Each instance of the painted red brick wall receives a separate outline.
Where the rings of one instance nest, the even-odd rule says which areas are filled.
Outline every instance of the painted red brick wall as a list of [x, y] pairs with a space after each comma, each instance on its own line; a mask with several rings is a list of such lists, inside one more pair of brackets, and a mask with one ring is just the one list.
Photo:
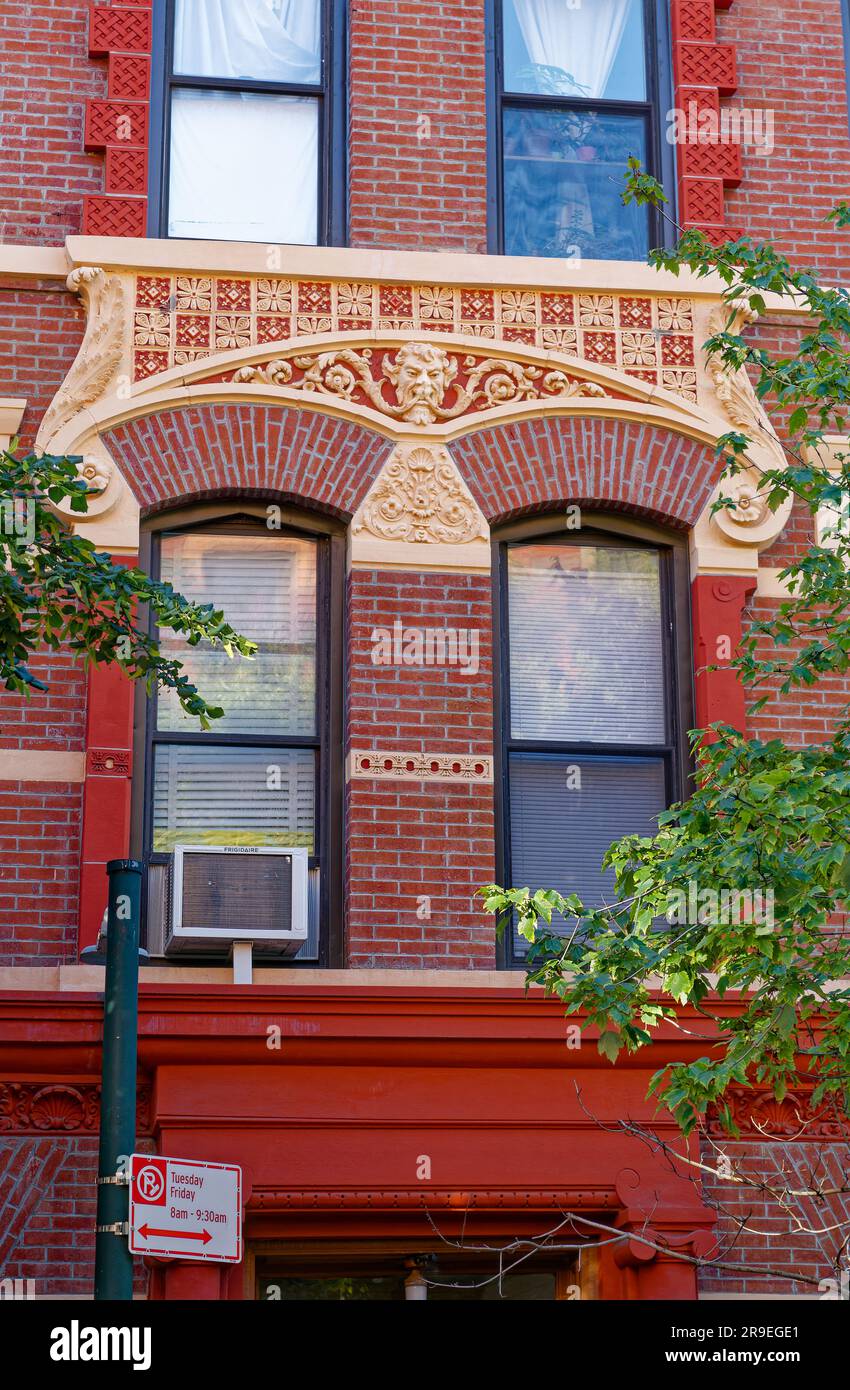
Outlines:
[[0, 241], [60, 246], [66, 236], [81, 232], [84, 194], [102, 192], [104, 173], [103, 155], [85, 152], [83, 145], [85, 99], [106, 95], [105, 64], [90, 60], [88, 52], [88, 5], [82, 0], [4, 0], [0, 21]]
[[82, 786], [60, 783], [0, 782], [0, 964], [8, 966], [74, 964], [77, 959], [77, 899], [78, 895], [82, 796]]
[[483, 0], [417, 0], [414, 5], [400, 6], [393, 0], [350, 0], [349, 179], [350, 242], [351, 246], [478, 252], [486, 251], [486, 96]]
[[[493, 967], [495, 948], [492, 921], [475, 900], [476, 890], [494, 877], [493, 786], [489, 785], [356, 778], [348, 786], [347, 840], [348, 962], [351, 966]], [[492, 624], [490, 576], [357, 569], [349, 583], [348, 738], [352, 749], [492, 756]], [[376, 630], [391, 631], [397, 619], [407, 628], [461, 629], [478, 633], [478, 671], [465, 676], [459, 666], [392, 666], [373, 662]], [[417, 908], [431, 915], [417, 918]]]

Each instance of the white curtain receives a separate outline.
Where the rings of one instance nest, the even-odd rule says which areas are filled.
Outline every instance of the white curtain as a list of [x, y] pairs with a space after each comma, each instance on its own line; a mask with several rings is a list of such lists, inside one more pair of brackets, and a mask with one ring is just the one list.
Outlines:
[[172, 98], [169, 215], [169, 236], [201, 239], [316, 244], [318, 233], [318, 102], [311, 98], [176, 89]]
[[[171, 124], [169, 235], [176, 237], [316, 244], [318, 234], [318, 104], [316, 99], [178, 88], [172, 97]], [[321, 0], [178, 0], [175, 19], [174, 72], [218, 78], [314, 83], [320, 81]]]
[[568, 7], [567, 0], [512, 0], [523, 38], [533, 63], [557, 67], [572, 75], [586, 90], [578, 92], [583, 98], [602, 98], [608, 79], [621, 42], [632, 0], [583, 0], [578, 8]]
[[320, 79], [320, 49], [321, 11], [320, 0], [178, 0], [175, 19], [174, 50], [174, 72], [203, 76], [314, 83]]

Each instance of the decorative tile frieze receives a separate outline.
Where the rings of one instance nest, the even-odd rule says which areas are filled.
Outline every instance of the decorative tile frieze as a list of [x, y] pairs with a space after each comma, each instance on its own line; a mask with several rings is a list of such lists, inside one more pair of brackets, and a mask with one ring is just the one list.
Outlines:
[[[624, 370], [640, 368], [642, 380], [676, 390], [661, 378], [660, 368], [688, 366], [694, 362], [694, 309], [689, 299], [666, 296], [575, 293], [529, 289], [469, 289], [438, 284], [391, 285], [365, 282], [303, 280], [263, 276], [222, 277], [146, 275], [137, 277], [134, 322], [134, 380], [143, 380], [162, 371], [209, 354], [280, 343], [320, 334], [406, 333], [426, 337], [434, 333], [459, 334], [489, 342], [506, 342], [558, 351]], [[667, 335], [680, 339], [664, 351]], [[690, 381], [680, 393], [691, 400]]]
[[349, 756], [349, 775], [352, 780], [368, 779], [430, 781], [487, 785], [493, 782], [493, 757], [418, 752], [406, 753], [367, 750], [351, 752]]

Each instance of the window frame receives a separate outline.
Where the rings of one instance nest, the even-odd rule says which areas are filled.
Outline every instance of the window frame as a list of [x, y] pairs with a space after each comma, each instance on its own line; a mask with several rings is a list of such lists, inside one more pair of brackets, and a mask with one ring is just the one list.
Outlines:
[[644, 114], [647, 130], [648, 172], [661, 182], [669, 201], [666, 219], [656, 208], [648, 208], [648, 245], [670, 247], [675, 243], [676, 201], [677, 187], [675, 147], [663, 138], [662, 115], [673, 108], [672, 46], [668, 0], [643, 0], [647, 85], [646, 101], [642, 102], [602, 101], [534, 93], [505, 92], [504, 80], [503, 0], [486, 0], [487, 160], [487, 236], [489, 254], [505, 255], [504, 220], [504, 131], [503, 112], [506, 107], [610, 112], [614, 114]]
[[347, 0], [322, 0], [322, 74], [320, 83], [308, 85], [257, 80], [174, 75], [173, 68], [175, 0], [155, 0], [153, 19], [151, 100], [149, 140], [150, 160], [148, 184], [148, 237], [170, 239], [168, 231], [170, 156], [171, 97], [174, 88], [238, 92], [249, 91], [275, 95], [300, 95], [316, 97], [319, 103], [318, 216], [317, 245], [347, 246], [347, 153], [346, 130], [347, 50]]
[[[142, 923], [147, 925], [148, 864], [166, 864], [171, 856], [152, 848], [154, 748], [158, 743], [208, 744], [244, 747], [316, 747], [317, 753], [314, 849], [308, 860], [310, 868], [320, 867], [318, 950], [316, 958], [283, 962], [286, 968], [334, 968], [343, 964], [342, 838], [343, 834], [343, 619], [346, 552], [346, 539], [343, 525], [328, 518], [281, 505], [281, 529], [267, 529], [267, 504], [235, 499], [229, 502], [179, 507], [155, 514], [142, 524], [138, 564], [147, 573], [158, 576], [162, 536], [179, 532], [244, 534], [246, 520], [273, 537], [289, 535], [317, 542], [316, 737], [194, 731], [182, 733], [156, 730], [156, 695], [148, 696], [143, 683], [137, 683], [134, 704], [134, 769], [131, 811], [131, 856], [143, 862]], [[156, 628], [148, 611], [139, 616], [150, 632]]]
[[[693, 726], [694, 708], [688, 539], [648, 523], [611, 513], [584, 509], [581, 530], [566, 532], [562, 512], [516, 521], [494, 529], [492, 540], [492, 594], [496, 640], [493, 645], [498, 665], [493, 685], [495, 744], [494, 773], [497, 882], [511, 887], [510, 784], [510, 757], [513, 752], [537, 752], [590, 757], [606, 755], [653, 759], [664, 758], [666, 804], [686, 798], [693, 789], [693, 764], [687, 734]], [[514, 739], [510, 727], [510, 644], [508, 598], [508, 546], [515, 544], [549, 543], [566, 540], [569, 544], [614, 547], [625, 545], [656, 550], [660, 558], [666, 709], [666, 740], [664, 745], [646, 745]], [[516, 953], [512, 933], [505, 931], [497, 943], [497, 968], [524, 969], [524, 959]]]

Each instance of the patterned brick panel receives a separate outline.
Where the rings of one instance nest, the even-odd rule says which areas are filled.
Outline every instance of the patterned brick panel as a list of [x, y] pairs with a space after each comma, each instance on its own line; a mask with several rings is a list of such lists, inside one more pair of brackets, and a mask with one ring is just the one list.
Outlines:
[[102, 167], [100, 158], [84, 152], [82, 139], [85, 99], [105, 97], [106, 75], [103, 65], [91, 62], [87, 52], [87, 6], [76, 0], [6, 0], [0, 9], [0, 49], [3, 55], [0, 83], [0, 242], [60, 246], [66, 236], [80, 234], [83, 195], [102, 191]]
[[[347, 947], [350, 966], [372, 967], [491, 968], [495, 965], [495, 930], [474, 895], [495, 874], [493, 785], [357, 777], [349, 782], [347, 801]], [[349, 737], [352, 748], [369, 748], [377, 738], [381, 750], [492, 757], [492, 602], [489, 576], [356, 569], [349, 583]], [[398, 620], [407, 628], [464, 631], [464, 652], [478, 651], [477, 661], [451, 665], [386, 665], [373, 662], [375, 629], [390, 631]]]
[[[779, 1138], [760, 1142], [720, 1140], [722, 1151], [731, 1159], [732, 1171], [764, 1184], [767, 1191], [711, 1177], [703, 1181], [703, 1199], [719, 1211], [716, 1232], [722, 1243], [724, 1263], [732, 1264], [732, 1269], [717, 1270], [709, 1267], [700, 1273], [700, 1291], [724, 1295], [805, 1295], [818, 1298], [818, 1281], [834, 1278], [833, 1264], [840, 1251], [850, 1217], [850, 1196], [845, 1192], [816, 1201], [789, 1198], [784, 1212], [769, 1191], [812, 1187], [812, 1174], [818, 1186], [826, 1190], [846, 1188], [847, 1141], [784, 1142]], [[736, 1264], [787, 1272], [787, 1279], [735, 1269]], [[703, 1159], [714, 1167], [717, 1161], [717, 1149], [708, 1149]]]
[[662, 522], [685, 527], [694, 524], [706, 502], [718, 473], [712, 449], [664, 430], [632, 423], [590, 418], [549, 418], [479, 431], [452, 442], [452, 454], [490, 523], [564, 503], [604, 504], [612, 508], [632, 511]]
[[105, 436], [107, 447], [145, 509], [157, 510], [173, 500], [242, 494], [313, 503], [340, 517], [351, 516], [391, 449], [387, 441], [362, 427], [313, 412], [266, 406], [216, 404], [177, 409], [123, 424]]
[[[670, 0], [673, 44], [674, 105], [690, 122], [691, 114], [709, 109], [720, 115], [719, 96], [730, 96], [736, 90], [737, 78], [734, 48], [715, 42], [715, 8], [727, 7], [731, 0]], [[734, 141], [730, 144], [718, 133], [718, 138], [706, 143], [690, 139], [677, 145], [679, 188], [679, 221], [685, 227], [699, 227], [714, 240], [723, 240], [737, 234], [725, 226], [724, 188], [739, 183], [741, 176], [740, 148]]]
[[88, 101], [85, 122], [85, 148], [106, 150], [105, 195], [91, 195], [84, 200], [83, 229], [88, 234], [143, 237], [147, 229], [147, 163], [152, 27], [150, 4], [125, 4], [116, 3], [90, 6], [89, 51], [94, 57], [108, 56], [108, 101]]
[[[96, 1211], [97, 1135], [48, 1135], [40, 1136], [4, 1136], [0, 1141], [0, 1279], [32, 1280], [34, 1297], [76, 1296], [90, 1299], [93, 1293], [94, 1229]], [[135, 1265], [135, 1293], [143, 1295], [147, 1287], [147, 1273], [140, 1258]], [[142, 1141], [140, 1149], [148, 1149], [149, 1141]]]
[[106, 176], [105, 185], [107, 193], [119, 193], [123, 190], [145, 196], [147, 186], [147, 151], [146, 147], [132, 148], [117, 146], [109, 146], [106, 151]]

